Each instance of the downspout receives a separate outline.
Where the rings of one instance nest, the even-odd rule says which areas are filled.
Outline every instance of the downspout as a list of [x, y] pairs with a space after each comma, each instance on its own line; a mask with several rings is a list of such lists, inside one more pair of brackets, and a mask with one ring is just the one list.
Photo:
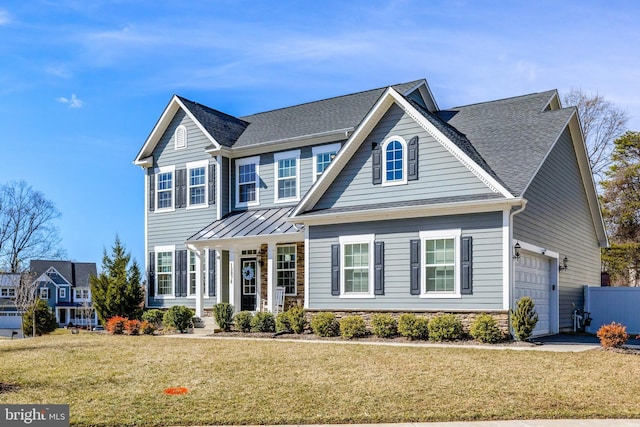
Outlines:
[[[509, 242], [510, 264], [510, 270], [509, 274], [510, 278], [509, 289], [509, 308], [511, 308], [512, 304], [515, 287], [515, 262], [512, 250], [513, 244], [513, 226], [514, 216], [520, 213], [525, 210], [527, 203], [527, 199], [522, 199], [521, 205], [518, 209], [510, 211], [509, 218]], [[508, 321], [510, 332], [513, 334], [510, 321], [510, 316], [508, 316]]]

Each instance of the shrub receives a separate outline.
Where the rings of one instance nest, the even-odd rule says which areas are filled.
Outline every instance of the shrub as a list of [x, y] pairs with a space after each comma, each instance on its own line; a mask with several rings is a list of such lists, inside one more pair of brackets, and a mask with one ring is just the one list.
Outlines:
[[151, 335], [155, 332], [156, 328], [154, 324], [144, 319], [141, 323], [140, 328], [142, 333], [146, 335]]
[[429, 320], [424, 317], [419, 317], [412, 313], [403, 313], [399, 318], [397, 324], [397, 329], [401, 336], [408, 338], [412, 340], [419, 339], [427, 339], [429, 335]]
[[435, 316], [430, 320], [428, 325], [429, 335], [429, 339], [435, 341], [454, 340], [462, 338], [463, 334], [463, 329], [461, 321], [453, 314], [448, 313]]
[[363, 318], [357, 315], [347, 316], [341, 319], [339, 323], [340, 333], [342, 337], [348, 339], [362, 337], [366, 335], [366, 324]]
[[120, 316], [113, 316], [106, 321], [105, 328], [109, 333], [114, 335], [119, 334], [123, 334], [125, 330], [128, 319]]
[[483, 313], [477, 317], [470, 327], [470, 335], [477, 341], [485, 343], [495, 343], [501, 340], [503, 336], [502, 332], [498, 326], [495, 318], [491, 315]]
[[621, 324], [614, 322], [610, 324], [601, 326], [596, 335], [600, 340], [601, 346], [605, 348], [619, 348], [623, 346], [628, 340], [629, 336], [626, 332], [626, 327]]
[[234, 315], [233, 320], [234, 325], [236, 330], [246, 333], [251, 331], [251, 326], [253, 315], [250, 311], [242, 311]]
[[275, 332], [275, 318], [272, 312], [257, 312], [251, 321], [251, 330], [258, 332]]
[[164, 313], [163, 320], [164, 325], [170, 328], [173, 328], [177, 330], [182, 333], [186, 332], [192, 321], [194, 315], [194, 311], [190, 309], [185, 306], [173, 306]]
[[314, 315], [311, 321], [310, 325], [313, 332], [317, 335], [321, 337], [330, 337], [338, 335], [339, 326], [334, 314], [331, 312], [321, 312]]
[[387, 314], [376, 314], [372, 316], [371, 324], [373, 333], [377, 336], [383, 338], [391, 338], [398, 334], [397, 321], [391, 315]]
[[159, 309], [150, 309], [143, 312], [142, 317], [142, 321], [147, 321], [157, 327], [161, 326], [163, 321], [164, 311]]
[[26, 310], [26, 311], [23, 315], [22, 321], [24, 335], [29, 336], [33, 335], [33, 321], [35, 316], [35, 326], [36, 324], [35, 332], [37, 336], [50, 333], [56, 330], [58, 326], [55, 316], [45, 301], [39, 298]]
[[228, 303], [220, 303], [213, 306], [213, 311], [215, 320], [218, 326], [224, 331], [229, 331], [231, 328], [233, 316], [234, 309], [232, 305]]
[[516, 310], [510, 310], [510, 319], [512, 328], [513, 328], [516, 339], [521, 340], [525, 340], [530, 337], [538, 321], [538, 316], [534, 309], [534, 301], [529, 297], [523, 297], [517, 302], [517, 306]]
[[293, 305], [285, 312], [288, 319], [290, 329], [297, 334], [302, 334], [306, 326], [306, 315], [303, 307], [299, 305]]
[[138, 320], [132, 319], [134, 320], [128, 320], [125, 324], [125, 329], [128, 335], [138, 335], [140, 332], [141, 326], [141, 322]]
[[291, 331], [291, 327], [289, 319], [289, 314], [288, 316], [287, 312], [282, 311], [284, 312], [279, 312], [277, 316], [276, 317], [276, 332], [289, 331]]

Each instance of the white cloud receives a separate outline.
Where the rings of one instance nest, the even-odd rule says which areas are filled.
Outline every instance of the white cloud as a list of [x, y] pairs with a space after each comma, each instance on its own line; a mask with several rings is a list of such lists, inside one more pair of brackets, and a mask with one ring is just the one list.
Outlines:
[[81, 108], [83, 105], [83, 101], [78, 98], [75, 94], [72, 94], [70, 99], [65, 97], [61, 97], [57, 98], [57, 101], [61, 103], [68, 104], [70, 108]]
[[5, 25], [11, 22], [11, 17], [8, 11], [1, 9], [0, 10], [0, 26]]

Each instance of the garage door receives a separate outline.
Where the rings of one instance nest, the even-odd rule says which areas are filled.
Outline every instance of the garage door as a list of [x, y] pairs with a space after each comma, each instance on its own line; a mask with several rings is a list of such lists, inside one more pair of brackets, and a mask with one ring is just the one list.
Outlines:
[[550, 258], [540, 255], [522, 251], [520, 258], [515, 262], [515, 302], [526, 295], [533, 299], [535, 306], [534, 308], [538, 315], [539, 320], [533, 333], [533, 336], [551, 334], [550, 313], [550, 298], [551, 294], [550, 271]]
[[19, 314], [14, 311], [0, 311], [0, 329], [21, 329], [21, 318]]

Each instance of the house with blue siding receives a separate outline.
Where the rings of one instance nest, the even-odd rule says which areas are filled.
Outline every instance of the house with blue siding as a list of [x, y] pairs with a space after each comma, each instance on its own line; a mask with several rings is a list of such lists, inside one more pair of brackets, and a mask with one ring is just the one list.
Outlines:
[[275, 310], [277, 290], [285, 293], [285, 305], [302, 304], [308, 312], [331, 311], [339, 314], [380, 312], [455, 313], [467, 323], [480, 313], [493, 313], [507, 328], [507, 312], [521, 296], [532, 296], [540, 319], [534, 335], [550, 334], [572, 326], [571, 303], [581, 306], [583, 285], [598, 286], [600, 278], [600, 248], [608, 245], [576, 108], [563, 108], [556, 90], [440, 110], [425, 79], [236, 118], [179, 96], [173, 96], [133, 162], [145, 171], [145, 236], [147, 285], [146, 306], [156, 308], [187, 304], [201, 317], [217, 302], [230, 302], [236, 310]]

